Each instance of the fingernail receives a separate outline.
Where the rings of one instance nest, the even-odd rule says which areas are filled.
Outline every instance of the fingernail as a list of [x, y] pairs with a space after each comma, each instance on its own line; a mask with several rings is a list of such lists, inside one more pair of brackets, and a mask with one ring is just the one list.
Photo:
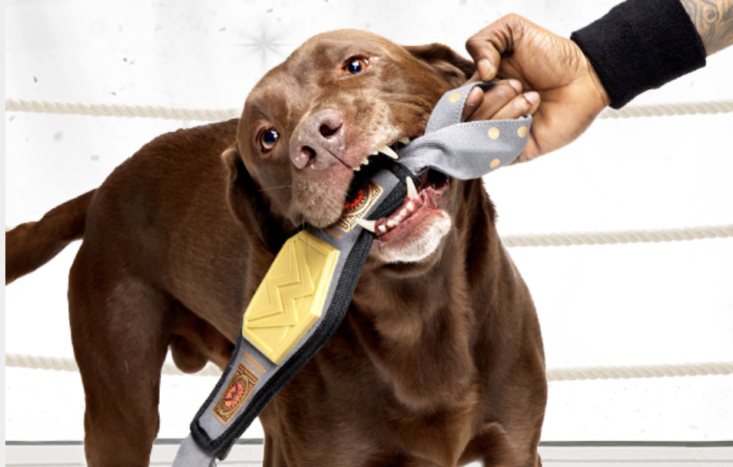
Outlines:
[[474, 107], [482, 100], [483, 91], [480, 87], [476, 87], [470, 91], [466, 99], [465, 105], [470, 107]]
[[517, 91], [517, 93], [521, 93], [522, 91], [522, 83], [516, 80], [509, 80], [509, 85]]
[[524, 94], [525, 99], [532, 105], [536, 104], [540, 101], [540, 97], [538, 93], [533, 91]]
[[493, 77], [493, 68], [491, 64], [488, 59], [480, 59], [477, 64], [479, 75], [483, 81], [486, 81]]

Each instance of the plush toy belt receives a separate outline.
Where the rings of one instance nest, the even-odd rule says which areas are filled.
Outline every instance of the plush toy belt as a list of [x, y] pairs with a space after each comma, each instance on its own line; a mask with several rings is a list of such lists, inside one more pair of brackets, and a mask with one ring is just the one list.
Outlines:
[[361, 187], [357, 203], [346, 209], [341, 220], [327, 231], [307, 226], [285, 242], [245, 311], [241, 333], [228, 365], [213, 391], [190, 424], [191, 433], [183, 442], [173, 463], [173, 467], [210, 467], [216, 465], [216, 458], [224, 459], [235, 442], [275, 395], [320, 349], [335, 332], [343, 319], [372, 244], [374, 234], [357, 226], [356, 218], [375, 220], [390, 215], [404, 203], [407, 192], [406, 178], [410, 177], [419, 186], [417, 175], [430, 168], [458, 179], [475, 179], [512, 162], [526, 146], [532, 116], [511, 120], [501, 120], [460, 123], [466, 96], [474, 86], [490, 89], [495, 83], [472, 83], [447, 93], [440, 99], [429, 120], [424, 134], [399, 151], [399, 162], [390, 163], [371, 174]]

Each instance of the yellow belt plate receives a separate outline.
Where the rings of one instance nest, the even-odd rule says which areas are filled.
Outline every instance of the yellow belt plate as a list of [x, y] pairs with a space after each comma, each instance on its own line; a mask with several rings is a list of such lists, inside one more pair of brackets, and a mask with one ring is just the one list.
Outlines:
[[302, 231], [287, 240], [273, 262], [247, 308], [244, 316], [242, 334], [268, 358], [277, 365], [304, 336], [322, 314], [325, 300], [340, 251], [306, 231]]

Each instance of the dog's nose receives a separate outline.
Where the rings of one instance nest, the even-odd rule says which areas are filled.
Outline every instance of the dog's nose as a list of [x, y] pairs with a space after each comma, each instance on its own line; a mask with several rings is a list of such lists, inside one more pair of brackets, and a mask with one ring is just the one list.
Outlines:
[[333, 165], [341, 162], [345, 147], [345, 133], [344, 129], [345, 123], [344, 114], [337, 109], [327, 108], [312, 114], [303, 121], [296, 130], [290, 150], [290, 156], [293, 163], [299, 170], [307, 167], [317, 170], [323, 170]]

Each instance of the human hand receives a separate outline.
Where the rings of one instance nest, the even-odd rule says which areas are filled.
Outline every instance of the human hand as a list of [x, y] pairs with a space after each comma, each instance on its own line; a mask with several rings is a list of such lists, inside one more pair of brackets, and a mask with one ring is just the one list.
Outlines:
[[[610, 102], [609, 98], [589, 61], [574, 42], [556, 35], [515, 14], [511, 14], [499, 19], [470, 38], [466, 44], [467, 50], [477, 64], [478, 73], [469, 81], [488, 80], [495, 78], [519, 80], [523, 89], [534, 91], [538, 94], [541, 102], [535, 112], [527, 145], [517, 160], [521, 162], [530, 160], [559, 148], [575, 140]], [[525, 94], [524, 100], [533, 96], [531, 92]]]
[[486, 92], [478, 86], [471, 90], [466, 99], [462, 115], [462, 121], [476, 121], [494, 119], [515, 119], [530, 114], [534, 114], [538, 107], [540, 99], [538, 93], [534, 92], [522, 94], [522, 84], [517, 80], [502, 80]]

